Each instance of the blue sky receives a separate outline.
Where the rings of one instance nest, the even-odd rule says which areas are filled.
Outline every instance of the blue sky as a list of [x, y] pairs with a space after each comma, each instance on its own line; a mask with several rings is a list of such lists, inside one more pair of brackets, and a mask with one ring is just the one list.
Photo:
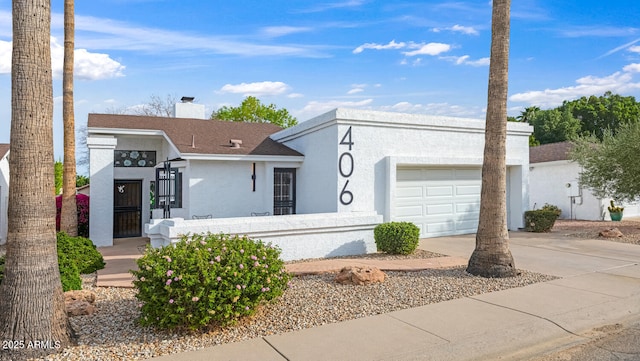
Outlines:
[[[76, 2], [75, 109], [77, 127], [86, 124], [87, 115], [147, 103], [151, 96], [194, 96], [197, 102], [205, 105], [208, 114], [223, 105], [238, 105], [248, 94], [285, 108], [301, 122], [337, 107], [481, 118], [485, 115], [491, 20], [490, 1], [377, 1], [355, 0], [301, 1], [243, 1], [96, 0]], [[609, 90], [619, 94], [640, 97], [640, 8], [635, 0], [605, 2], [588, 0], [513, 0], [512, 5], [509, 104], [509, 115], [517, 115], [525, 107], [532, 105], [548, 108], [581, 96], [600, 95]], [[9, 142], [10, 106], [11, 0], [0, 0], [0, 142]], [[63, 1], [52, 1], [52, 49], [55, 105], [54, 128], [56, 158], [62, 158], [61, 101], [62, 93]]]

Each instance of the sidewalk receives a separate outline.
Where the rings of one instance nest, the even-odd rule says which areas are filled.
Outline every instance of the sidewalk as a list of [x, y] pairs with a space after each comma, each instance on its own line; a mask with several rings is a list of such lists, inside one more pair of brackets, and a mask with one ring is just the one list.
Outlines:
[[[512, 233], [510, 246], [517, 268], [563, 277], [553, 281], [465, 298], [288, 333], [217, 346], [196, 351], [159, 357], [153, 360], [379, 360], [524, 360], [588, 341], [593, 328], [611, 324], [629, 322], [640, 316], [640, 246], [604, 241], [567, 238], [557, 234], [537, 234], [518, 232]], [[420, 248], [456, 257], [451, 259], [467, 260], [474, 248], [474, 235], [426, 239], [421, 241]]]

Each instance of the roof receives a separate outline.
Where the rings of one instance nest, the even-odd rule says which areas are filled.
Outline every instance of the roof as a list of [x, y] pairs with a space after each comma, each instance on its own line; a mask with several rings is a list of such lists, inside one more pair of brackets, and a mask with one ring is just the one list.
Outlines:
[[[136, 130], [158, 130], [163, 132], [178, 149], [181, 154], [210, 154], [302, 156], [302, 154], [288, 147], [273, 140], [268, 136], [283, 129], [279, 126], [268, 123], [251, 123], [222, 121], [218, 120], [127, 115], [111, 114], [89, 114], [88, 121], [88, 128], [97, 132], [98, 128]], [[237, 148], [232, 148], [229, 141], [233, 139], [242, 141], [241, 147]]]
[[529, 163], [537, 163], [554, 161], [565, 160], [569, 160], [569, 153], [573, 146], [570, 141], [561, 142], [546, 144], [533, 147], [530, 147], [529, 154]]
[[9, 151], [10, 149], [10, 145], [5, 143], [0, 143], [0, 159], [4, 157]]

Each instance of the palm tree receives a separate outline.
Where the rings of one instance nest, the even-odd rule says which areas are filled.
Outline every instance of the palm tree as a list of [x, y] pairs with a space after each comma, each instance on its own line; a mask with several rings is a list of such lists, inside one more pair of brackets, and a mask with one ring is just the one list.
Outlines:
[[479, 224], [476, 236], [476, 247], [468, 262], [467, 272], [484, 277], [511, 277], [517, 274], [513, 258], [509, 249], [509, 236], [507, 227], [506, 198], [506, 142], [508, 74], [510, 17], [510, 0], [493, 0], [492, 21], [492, 34], [488, 91], [488, 102], [486, 120], [484, 157], [482, 172], [482, 183]]
[[539, 107], [535, 106], [531, 106], [524, 109], [519, 116], [515, 117], [519, 122], [523, 122], [530, 123], [535, 118], [537, 111], [538, 113], [541, 109]]
[[[9, 196], [7, 249], [4, 278], [0, 286], [0, 339], [24, 343], [26, 347], [16, 350], [2, 350], [1, 358], [20, 359], [26, 356], [37, 356], [55, 351], [55, 347], [66, 347], [70, 342], [70, 328], [65, 311], [63, 293], [57, 259], [55, 225], [55, 201], [51, 191], [54, 186], [53, 125], [53, 92], [52, 88], [50, 38], [50, 0], [13, 0], [12, 99], [10, 149], [11, 155], [9, 166], [11, 177]], [[29, 342], [44, 341], [48, 347], [28, 348]]]
[[78, 232], [77, 221], [76, 188], [75, 132], [74, 113], [73, 79], [74, 63], [74, 0], [64, 0], [64, 58], [63, 81], [63, 115], [64, 137], [63, 187], [62, 200], [60, 219], [60, 230], [65, 232], [71, 236], [77, 236]]

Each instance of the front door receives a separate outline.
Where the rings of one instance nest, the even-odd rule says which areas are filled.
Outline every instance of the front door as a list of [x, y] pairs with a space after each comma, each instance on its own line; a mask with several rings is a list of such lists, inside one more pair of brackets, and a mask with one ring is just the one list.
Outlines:
[[296, 214], [296, 201], [295, 197], [296, 193], [295, 178], [295, 168], [274, 168], [274, 215], [281, 215]]
[[115, 180], [114, 185], [114, 212], [113, 227], [113, 238], [140, 237], [142, 233], [142, 180]]

